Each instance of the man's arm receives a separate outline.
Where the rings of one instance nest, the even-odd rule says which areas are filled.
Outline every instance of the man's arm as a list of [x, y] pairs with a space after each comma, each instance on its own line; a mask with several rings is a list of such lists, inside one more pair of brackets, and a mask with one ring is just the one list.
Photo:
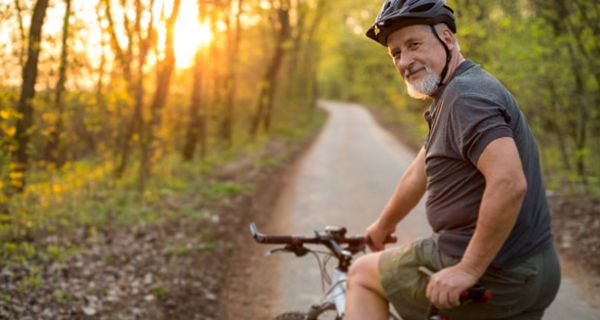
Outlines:
[[410, 212], [417, 204], [425, 192], [426, 188], [425, 159], [426, 150], [422, 147], [419, 153], [405, 172], [398, 183], [392, 196], [381, 213], [379, 217], [367, 230], [366, 235], [369, 240], [369, 245], [372, 251], [377, 251], [383, 250], [383, 240], [387, 236], [395, 231], [396, 224]]
[[486, 186], [482, 199], [475, 231], [460, 262], [456, 265], [442, 270], [434, 275], [430, 280], [427, 290], [427, 296], [434, 305], [443, 308], [448, 308], [459, 305], [459, 296], [460, 292], [472, 286], [484, 273], [504, 244], [517, 220], [527, 188], [527, 183], [523, 171], [518, 151], [513, 139], [509, 137], [493, 140], [483, 151], [477, 163], [478, 168], [485, 178]]

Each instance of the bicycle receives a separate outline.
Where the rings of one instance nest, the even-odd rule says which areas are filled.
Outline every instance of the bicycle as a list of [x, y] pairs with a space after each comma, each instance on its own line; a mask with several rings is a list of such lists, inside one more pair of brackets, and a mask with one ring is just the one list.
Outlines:
[[[343, 320], [347, 274], [354, 256], [366, 250], [366, 239], [362, 236], [346, 236], [346, 228], [328, 226], [321, 230], [315, 230], [315, 237], [309, 237], [286, 235], [265, 235], [259, 232], [256, 226], [253, 222], [249, 229], [256, 242], [263, 244], [282, 244], [286, 246], [267, 251], [267, 256], [279, 252], [292, 252], [299, 258], [311, 252], [316, 257], [321, 273], [322, 282], [326, 296], [320, 303], [312, 305], [306, 312], [295, 311], [282, 313], [274, 318], [274, 320], [317, 320], [319, 316], [329, 311], [336, 311], [336, 320]], [[335, 258], [338, 263], [331, 278], [325, 269], [329, 258]], [[306, 245], [320, 245], [326, 247], [329, 251], [321, 251], [304, 246]], [[386, 244], [396, 242], [396, 237], [391, 237], [386, 240]], [[389, 320], [399, 320], [396, 316], [391, 315]], [[318, 254], [328, 256], [323, 261]]]
[[[314, 254], [320, 269], [323, 289], [325, 296], [320, 303], [314, 304], [305, 312], [295, 311], [282, 313], [274, 318], [274, 320], [317, 320], [319, 316], [329, 311], [335, 311], [336, 320], [342, 320], [344, 315], [347, 274], [354, 256], [366, 250], [366, 240], [364, 236], [346, 236], [347, 228], [328, 226], [320, 230], [315, 230], [315, 236], [311, 237], [288, 235], [265, 235], [259, 232], [255, 224], [250, 223], [250, 232], [255, 241], [261, 244], [282, 244], [286, 246], [268, 250], [266, 256], [279, 252], [292, 252], [299, 258], [309, 253]], [[486, 303], [491, 297], [491, 293], [479, 284], [461, 293], [461, 303]], [[439, 315], [439, 310], [431, 305], [425, 320], [448, 320], [443, 316]], [[333, 272], [333, 278], [328, 274], [326, 268], [328, 261], [333, 257], [339, 262]], [[326, 247], [329, 251], [321, 251], [304, 246], [306, 245], [320, 245]], [[427, 276], [431, 276], [433, 272], [421, 266], [419, 270]], [[385, 241], [386, 245], [398, 241], [394, 236], [389, 236]], [[391, 313], [388, 320], [402, 320]], [[319, 254], [327, 256], [326, 260], [321, 260]]]

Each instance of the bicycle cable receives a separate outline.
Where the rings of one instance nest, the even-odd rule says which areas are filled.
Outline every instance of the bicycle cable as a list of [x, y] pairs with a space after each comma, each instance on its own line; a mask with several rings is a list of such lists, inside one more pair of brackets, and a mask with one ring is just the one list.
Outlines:
[[[322, 252], [310, 250], [309, 253], [311, 253], [315, 258], [317, 260], [317, 264], [318, 264], [321, 277], [321, 281], [322, 291], [325, 292], [325, 285], [326, 287], [325, 281], [324, 283], [326, 277], [329, 278], [326, 272], [324, 269], [323, 263], [319, 255], [319, 253], [323, 254], [327, 254], [324, 252]], [[327, 281], [330, 282], [330, 281], [331, 280]]]

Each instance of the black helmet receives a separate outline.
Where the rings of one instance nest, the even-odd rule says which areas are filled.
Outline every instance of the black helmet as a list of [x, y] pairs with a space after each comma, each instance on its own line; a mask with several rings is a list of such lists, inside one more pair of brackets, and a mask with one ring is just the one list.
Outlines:
[[456, 33], [456, 27], [454, 13], [452, 9], [446, 5], [444, 0], [386, 0], [373, 26], [367, 31], [366, 35], [370, 38], [387, 47], [387, 37], [394, 31], [407, 26], [420, 24], [429, 25], [434, 25], [440, 23], [445, 23], [453, 33]]

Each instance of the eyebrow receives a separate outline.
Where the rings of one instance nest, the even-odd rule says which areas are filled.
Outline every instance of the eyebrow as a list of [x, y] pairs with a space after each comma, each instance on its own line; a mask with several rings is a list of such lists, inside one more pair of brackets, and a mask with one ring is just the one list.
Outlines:
[[[422, 39], [418, 37], [413, 36], [404, 41], [401, 45], [402, 46], [406, 46], [410, 43], [413, 42], [418, 42], [422, 41]], [[401, 48], [399, 47], [390, 47], [388, 51], [390, 55], [394, 56], [394, 55], [400, 51], [401, 51]]]

